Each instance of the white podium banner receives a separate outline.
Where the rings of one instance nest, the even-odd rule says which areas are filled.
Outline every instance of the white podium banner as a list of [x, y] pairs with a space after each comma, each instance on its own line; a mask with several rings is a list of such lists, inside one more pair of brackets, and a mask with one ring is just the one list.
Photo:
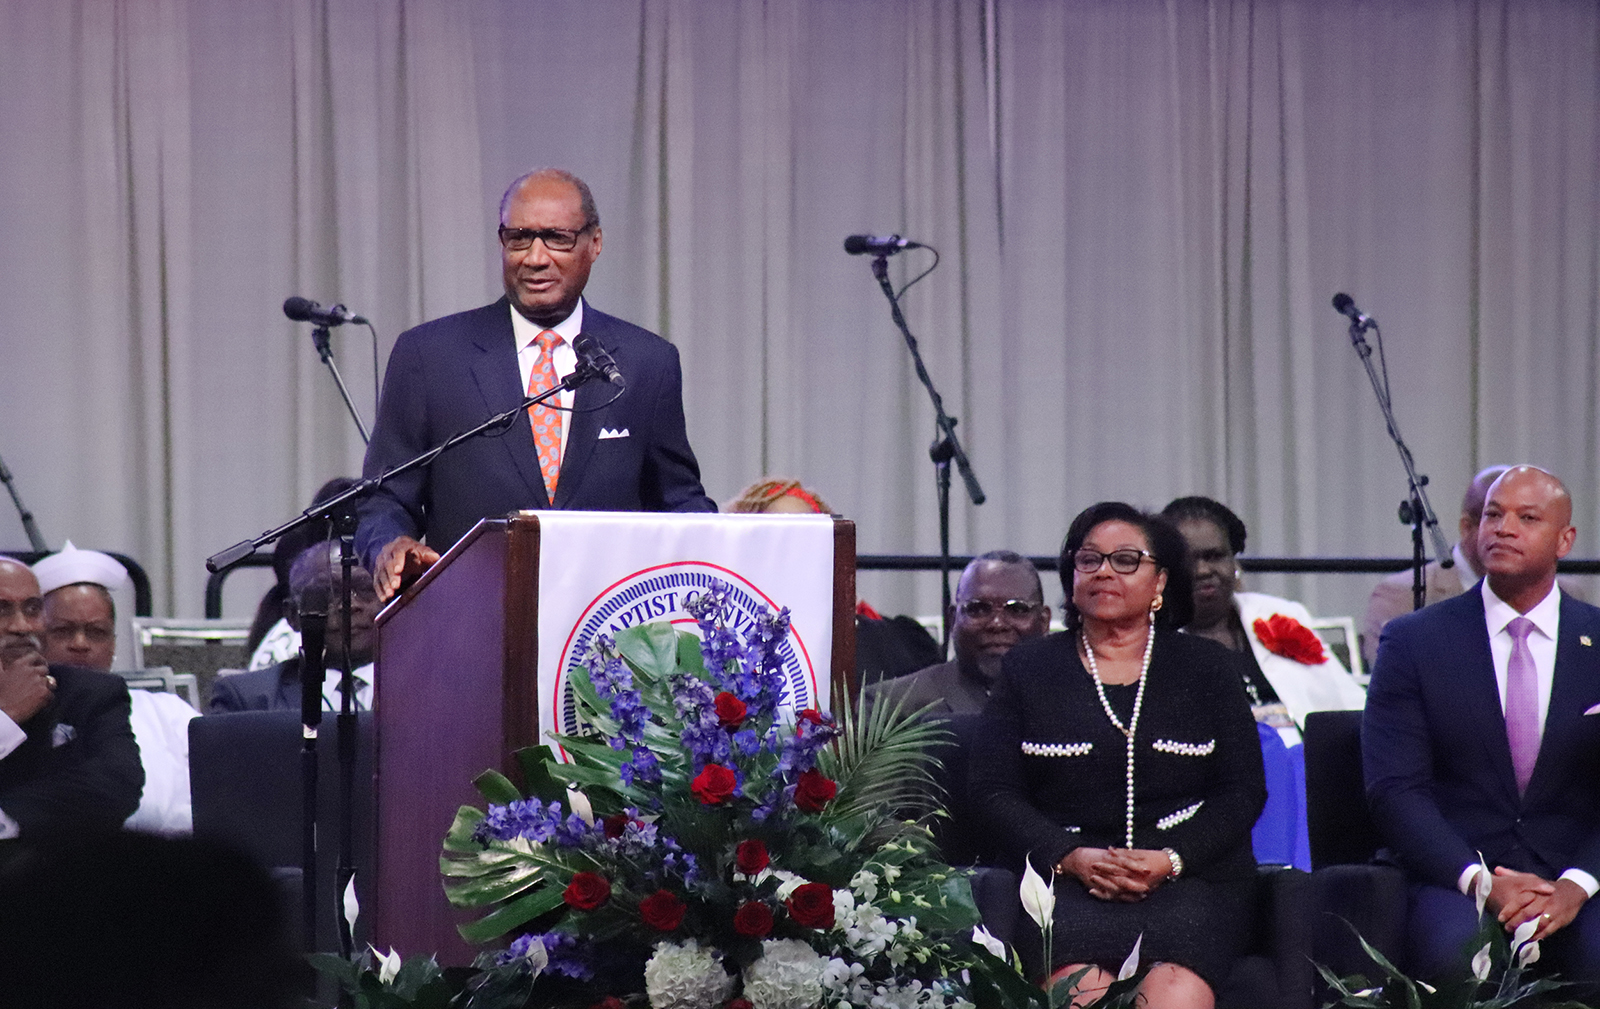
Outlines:
[[567, 731], [575, 720], [568, 680], [573, 668], [584, 663], [595, 637], [652, 621], [667, 619], [680, 629], [697, 631], [696, 621], [684, 611], [685, 602], [718, 582], [728, 585], [735, 626], [740, 629], [764, 609], [791, 609], [790, 634], [782, 649], [786, 706], [828, 708], [833, 618], [834, 522], [828, 515], [731, 515], [540, 511], [540, 533], [538, 639], [539, 722], [544, 731]]

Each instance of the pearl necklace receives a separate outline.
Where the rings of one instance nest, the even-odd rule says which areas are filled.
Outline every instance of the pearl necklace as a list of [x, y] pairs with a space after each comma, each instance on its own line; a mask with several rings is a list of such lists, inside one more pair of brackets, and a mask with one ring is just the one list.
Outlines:
[[1126, 737], [1126, 780], [1125, 847], [1133, 848], [1135, 796], [1135, 735], [1142, 710], [1142, 705], [1153, 648], [1154, 634], [1154, 615], [1152, 611], [1142, 662], [1134, 705], [1129, 723], [1125, 726], [1117, 716], [1109, 702], [1098, 672], [1095, 652], [1085, 632], [1080, 632], [1087, 659], [1087, 664], [1101, 705], [1110, 722]]

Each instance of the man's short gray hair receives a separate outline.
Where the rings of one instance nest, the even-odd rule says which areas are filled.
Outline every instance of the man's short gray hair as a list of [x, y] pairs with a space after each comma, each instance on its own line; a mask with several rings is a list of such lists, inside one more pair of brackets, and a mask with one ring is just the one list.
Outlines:
[[528, 181], [537, 178], [557, 179], [573, 186], [580, 196], [580, 208], [585, 218], [585, 229], [599, 227], [600, 220], [596, 204], [591, 191], [587, 184], [579, 177], [567, 170], [553, 167], [545, 167], [531, 170], [516, 178], [505, 190], [499, 208], [499, 219], [501, 226], [505, 224], [508, 207], [513, 194]]

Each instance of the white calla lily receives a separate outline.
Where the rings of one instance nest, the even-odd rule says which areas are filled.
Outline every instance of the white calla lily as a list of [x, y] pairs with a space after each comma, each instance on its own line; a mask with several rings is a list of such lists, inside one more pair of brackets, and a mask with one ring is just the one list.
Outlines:
[[972, 934], [972, 940], [996, 957], [1005, 960], [1006, 956], [1005, 946], [1003, 942], [991, 934], [982, 924], [974, 927]]
[[369, 945], [374, 957], [379, 965], [378, 975], [380, 983], [387, 985], [392, 983], [398, 975], [402, 962], [401, 956], [391, 947], [387, 955], [383, 954], [374, 947]]
[[1117, 976], [1118, 981], [1126, 980], [1132, 977], [1139, 971], [1140, 953], [1142, 945], [1142, 932], [1141, 932], [1129, 954], [1119, 969]]
[[1053, 872], [1051, 884], [1046, 884], [1043, 878], [1034, 869], [1030, 859], [1025, 859], [1025, 870], [1020, 884], [1019, 893], [1024, 910], [1041, 930], [1047, 932], [1052, 929], [1055, 898], [1053, 890]]
[[1539, 941], [1533, 939], [1518, 949], [1516, 960], [1518, 967], [1527, 967], [1537, 962], [1541, 954]]
[[1477, 981], [1482, 982], [1487, 980], [1491, 965], [1491, 943], [1485, 943], [1481, 949], [1474, 955], [1471, 961], [1471, 970], [1474, 977]]
[[1537, 930], [1540, 920], [1536, 917], [1527, 920], [1518, 925], [1512, 936], [1512, 946], [1516, 947], [1530, 940]]
[[568, 786], [567, 795], [570, 808], [588, 825], [592, 827], [596, 821], [592, 806], [584, 792]]
[[359, 904], [354, 883], [356, 877], [352, 874], [346, 885], [342, 897], [342, 904], [343, 914], [349, 927], [350, 933], [354, 934], [357, 920], [359, 915]]
[[1416, 983], [1429, 994], [1437, 994], [1437, 989], [1429, 983], [1420, 980]]

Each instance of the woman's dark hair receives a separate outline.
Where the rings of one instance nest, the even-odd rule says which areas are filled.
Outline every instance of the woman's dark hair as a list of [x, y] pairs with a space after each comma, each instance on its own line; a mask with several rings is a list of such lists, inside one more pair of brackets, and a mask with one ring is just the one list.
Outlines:
[[1217, 525], [1224, 533], [1233, 554], [1243, 554], [1246, 545], [1247, 529], [1242, 520], [1230, 509], [1219, 501], [1203, 496], [1186, 496], [1173, 500], [1162, 511], [1162, 516], [1174, 524], [1188, 520], [1208, 520]]
[[1099, 502], [1080, 512], [1070, 525], [1059, 558], [1059, 573], [1066, 597], [1063, 607], [1063, 619], [1068, 630], [1076, 630], [1081, 624], [1081, 617], [1073, 602], [1073, 558], [1094, 528], [1107, 521], [1122, 521], [1139, 528], [1143, 533], [1158, 567], [1167, 573], [1168, 578], [1163, 597], [1163, 606], [1156, 616], [1157, 626], [1179, 628], [1188, 624], [1193, 617], [1192, 576], [1186, 542], [1172, 523], [1162, 516], [1142, 511], [1124, 502]]

